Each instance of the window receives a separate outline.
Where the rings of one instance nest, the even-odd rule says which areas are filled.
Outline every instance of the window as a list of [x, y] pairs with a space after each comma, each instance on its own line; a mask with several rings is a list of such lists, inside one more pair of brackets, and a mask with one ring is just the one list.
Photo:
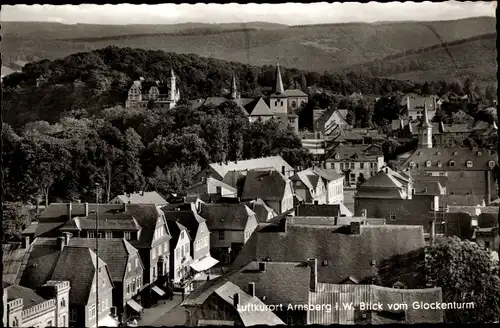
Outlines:
[[153, 248], [152, 251], [152, 259], [155, 259], [156, 257], [156, 248]]
[[488, 164], [489, 167], [492, 168], [495, 166], [495, 162], [493, 161], [489, 161]]
[[469, 168], [471, 168], [473, 165], [472, 160], [471, 162], [470, 160], [466, 162], [466, 166]]
[[390, 215], [390, 220], [396, 220], [396, 213], [395, 212], [391, 212]]
[[103, 237], [103, 233], [102, 232], [98, 232], [97, 234], [97, 238], [102, 239]]
[[88, 238], [95, 238], [95, 234], [94, 231], [88, 231], [87, 234]]
[[71, 309], [70, 313], [70, 317], [69, 321], [72, 322], [76, 322], [77, 320], [77, 313], [76, 309]]
[[138, 265], [138, 258], [135, 258], [135, 266], [137, 269]]
[[92, 304], [89, 309], [89, 317], [91, 317], [91, 318], [95, 316], [96, 314], [96, 304]]
[[370, 163], [370, 168], [373, 169], [375, 165], [375, 163]]
[[63, 308], [67, 305], [65, 303], [65, 299], [64, 296], [61, 300], [60, 306]]
[[208, 237], [205, 237], [205, 241], [204, 245], [205, 247], [208, 246]]
[[414, 166], [415, 168], [415, 162], [411, 161], [409, 164], [409, 166], [413, 168]]
[[219, 231], [219, 240], [224, 240], [225, 236], [224, 235], [224, 231]]
[[280, 106], [283, 106], [283, 101], [280, 101]]
[[446, 176], [446, 172], [441, 172], [440, 171], [439, 176]]
[[128, 268], [128, 272], [132, 271], [131, 270], [131, 263], [128, 263], [127, 268]]
[[113, 235], [111, 231], [106, 231], [105, 233], [106, 239], [110, 239], [113, 238]]
[[53, 326], [52, 321], [53, 320], [48, 320], [46, 324], [47, 327], [52, 327]]
[[344, 163], [340, 163], [340, 170], [344, 170]]
[[291, 104], [294, 109], [296, 106], [296, 101], [292, 101], [292, 104]]
[[355, 173], [351, 173], [350, 175], [350, 179], [351, 181], [355, 181], [356, 177]]
[[127, 289], [127, 293], [128, 295], [131, 291], [130, 287], [130, 283], [127, 283], [127, 287], [126, 291]]
[[355, 169], [355, 163], [350, 163], [350, 167], [351, 169]]
[[359, 165], [360, 165], [360, 169], [364, 169], [364, 163], [361, 162]]
[[131, 232], [127, 231], [125, 232], [124, 233], [124, 238], [127, 240], [131, 240]]
[[442, 167], [442, 162], [440, 161], [438, 161], [437, 164], [438, 167]]
[[485, 248], [489, 249], [490, 247], [490, 242], [489, 241], [485, 241]]
[[426, 161], [426, 167], [430, 167], [431, 165], [431, 161]]
[[335, 163], [330, 163], [330, 167], [331, 169], [335, 169], [336, 167]]
[[181, 239], [185, 238], [184, 237], [184, 231], [181, 231], [180, 236]]
[[455, 162], [454, 161], [450, 161], [449, 164], [450, 167], [454, 167], [455, 166]]

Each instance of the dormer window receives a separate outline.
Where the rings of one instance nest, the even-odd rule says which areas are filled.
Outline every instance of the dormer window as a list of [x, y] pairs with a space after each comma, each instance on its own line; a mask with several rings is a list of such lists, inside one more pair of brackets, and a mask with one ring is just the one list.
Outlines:
[[438, 156], [442, 155], [440, 154], [442, 153], [438, 151], [436, 154]]
[[409, 165], [411, 168], [415, 167], [415, 162], [411, 161], [409, 164]]
[[466, 166], [469, 168], [471, 168], [473, 165], [472, 160], [471, 162], [470, 160], [466, 162]]
[[419, 156], [423, 156], [423, 152], [419, 152]]
[[431, 167], [431, 161], [426, 161], [426, 167]]
[[299, 187], [303, 184], [299, 181], [297, 181], [296, 184], [297, 187]]
[[450, 167], [454, 167], [455, 166], [455, 162], [454, 161], [450, 161], [449, 164]]
[[479, 151], [477, 152], [477, 156], [481, 156], [482, 153]]
[[335, 154], [335, 159], [337, 159], [337, 161], [340, 157], [340, 155], [339, 154]]
[[458, 155], [458, 152], [456, 151], [454, 152], [453, 153], [454, 156]]
[[440, 161], [438, 161], [437, 164], [438, 167], [442, 167], [442, 162]]
[[489, 161], [488, 164], [489, 167], [491, 168], [495, 167], [495, 162], [493, 161]]

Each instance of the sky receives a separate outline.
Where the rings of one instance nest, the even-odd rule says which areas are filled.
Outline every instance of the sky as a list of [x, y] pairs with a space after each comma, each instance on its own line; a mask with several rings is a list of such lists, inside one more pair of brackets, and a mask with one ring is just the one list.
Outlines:
[[68, 24], [84, 23], [89, 24], [172, 24], [188, 22], [223, 23], [261, 21], [291, 25], [360, 22], [423, 20], [446, 20], [482, 16], [495, 16], [495, 9], [496, 1], [471, 1], [467, 2], [448, 1], [444, 2], [424, 2], [420, 3], [408, 2], [396, 2], [380, 3], [376, 2], [362, 3], [312, 3], [308, 4], [294, 3], [272, 4], [180, 4], [134, 5], [130, 4], [110, 5], [97, 5], [93, 4], [71, 5], [3, 5], [0, 15], [1, 21], [33, 21], [56, 22]]

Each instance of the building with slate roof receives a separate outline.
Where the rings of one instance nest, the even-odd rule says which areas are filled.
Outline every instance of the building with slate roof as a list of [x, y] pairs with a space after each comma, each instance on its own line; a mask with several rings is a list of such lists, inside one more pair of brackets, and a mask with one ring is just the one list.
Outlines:
[[[109, 270], [114, 287], [113, 292], [112, 304], [116, 309], [116, 313], [124, 323], [128, 319], [141, 313], [143, 307], [136, 301], [140, 290], [143, 285], [143, 278], [144, 266], [140, 257], [139, 251], [130, 244], [126, 239], [115, 238], [111, 239], [99, 239], [99, 257], [106, 263]], [[68, 245], [74, 247], [82, 247], [91, 249], [95, 248], [96, 242], [95, 238], [69, 238]]]
[[400, 169], [408, 169], [412, 175], [448, 176], [447, 193], [451, 195], [479, 195], [485, 199], [487, 204], [493, 199], [497, 199], [497, 186], [492, 173], [498, 164], [498, 155], [490, 151], [481, 149], [435, 147], [429, 137], [432, 132], [432, 127], [428, 123], [425, 128], [421, 128], [419, 140], [419, 147], [401, 164]]
[[289, 179], [293, 182], [294, 192], [306, 202], [304, 203], [325, 204], [327, 200], [326, 193], [326, 187], [323, 181], [320, 176], [315, 173], [310, 168], [305, 170], [297, 172], [294, 176]]
[[[69, 326], [81, 326], [90, 327], [96, 324], [97, 319], [101, 325], [108, 325], [111, 313], [113, 284], [110, 272], [106, 264], [91, 248], [68, 246], [69, 236], [56, 238], [36, 238], [30, 247], [30, 253], [20, 281], [20, 285], [35, 290], [42, 287], [48, 280], [69, 281], [71, 288], [68, 301], [69, 311]], [[99, 306], [96, 305], [96, 285], [99, 289]], [[96, 284], [96, 271], [99, 280]]]
[[435, 115], [437, 110], [440, 108], [441, 102], [437, 96], [433, 95], [428, 97], [424, 97], [413, 94], [409, 94], [403, 98], [400, 104], [407, 107], [408, 115], [411, 120], [414, 120], [422, 118], [424, 114], [424, 107], [427, 106], [429, 120], [432, 120]]
[[215, 290], [208, 297], [203, 304], [198, 307], [189, 318], [187, 325], [193, 327], [204, 325], [213, 325], [224, 320], [224, 325], [244, 326], [265, 325], [273, 326], [276, 325], [284, 325], [283, 321], [271, 311], [267, 309], [265, 304], [256, 296], [245, 292], [239, 287], [230, 282], [227, 282]]
[[257, 220], [259, 224], [268, 222], [274, 218], [278, 216], [278, 215], [275, 210], [266, 204], [262, 199], [258, 198], [258, 199], [245, 202], [245, 206], [246, 205], [255, 213]]
[[27, 253], [29, 246], [29, 239], [23, 238], [22, 243], [10, 243], [2, 244], [2, 249], [3, 253], [2, 258], [3, 268], [2, 277], [2, 281], [11, 285], [19, 283], [20, 275], [22, 272], [22, 265]]
[[201, 177], [201, 181], [195, 183], [187, 188], [186, 188], [185, 192], [187, 196], [195, 196], [203, 198], [212, 196], [217, 195], [223, 197], [237, 197], [237, 189], [223, 182], [212, 177]]
[[[138, 249], [144, 268], [143, 282], [146, 286], [141, 292], [144, 306], [149, 307], [154, 300], [164, 295], [163, 287], [168, 279], [168, 264], [170, 253], [169, 243], [170, 235], [165, 220], [164, 215], [155, 204], [101, 204], [75, 203], [52, 203], [42, 212], [36, 225], [35, 233], [26, 234], [32, 240], [37, 237], [60, 237], [64, 232], [71, 233], [73, 237], [90, 238], [124, 238], [134, 247]], [[99, 230], [96, 234], [96, 223], [99, 217]], [[159, 260], [163, 254], [164, 261]]]
[[352, 217], [353, 215], [345, 206], [342, 202], [337, 204], [322, 205], [310, 204], [301, 204], [296, 207], [296, 216], [310, 216], [317, 217], [315, 216], [324, 217]]
[[306, 261], [290, 262], [264, 262], [252, 261], [246, 265], [237, 268], [226, 273], [222, 276], [207, 282], [193, 292], [181, 303], [188, 313], [191, 318], [199, 308], [208, 301], [211, 295], [218, 289], [228, 283], [232, 283], [248, 294], [253, 295], [267, 305], [282, 305], [282, 311], [273, 311], [282, 321], [288, 324], [306, 324], [307, 311], [286, 311], [289, 304], [307, 304], [308, 300], [309, 289], [311, 270]]
[[186, 287], [186, 291], [190, 291], [192, 287], [190, 279], [191, 275], [191, 271], [190, 266], [192, 261], [191, 250], [191, 238], [186, 227], [177, 220], [172, 220], [167, 220], [167, 226], [172, 237], [170, 240], [170, 248], [172, 251], [172, 256], [170, 256], [170, 270], [169, 275], [171, 280], [175, 286]]
[[281, 126], [286, 127], [291, 126], [298, 134], [298, 117], [294, 112], [308, 102], [308, 95], [302, 91], [297, 89], [284, 90], [279, 64], [277, 63], [275, 77], [275, 86], [272, 93], [269, 97], [265, 98], [260, 97], [256, 98], [242, 98], [237, 88], [237, 79], [233, 72], [231, 80], [231, 86], [227, 95], [216, 97], [211, 97], [190, 101], [192, 108], [196, 108], [206, 105], [212, 105], [217, 106], [227, 102], [234, 102], [248, 118], [250, 122], [271, 120], [272, 119], [278, 121]]
[[4, 307], [3, 326], [8, 327], [69, 327], [69, 317], [68, 304], [70, 285], [70, 281], [56, 281], [50, 280], [36, 290], [18, 285], [7, 284], [3, 283]]
[[258, 225], [256, 214], [248, 206], [243, 203], [237, 204], [231, 204], [224, 203], [220, 204], [201, 204], [199, 215], [205, 219], [207, 226], [210, 231], [210, 245], [212, 253], [216, 259], [223, 263], [230, 263], [250, 237]]
[[[241, 197], [242, 201], [247, 201], [261, 199], [278, 214], [284, 213], [293, 208], [294, 204], [293, 201], [294, 191], [292, 181], [275, 169], [272, 169], [268, 171], [249, 171], [246, 176], [244, 182]], [[315, 175], [317, 183], [323, 183], [319, 176]]]
[[365, 145], [348, 146], [341, 144], [330, 151], [325, 161], [325, 168], [334, 170], [337, 174], [347, 174], [344, 181], [344, 185], [355, 185], [360, 175], [367, 179], [375, 174], [385, 165], [383, 153], [373, 153], [370, 151], [374, 147]]
[[138, 80], [134, 81], [128, 92], [128, 97], [124, 106], [128, 109], [147, 109], [149, 104], [154, 104], [155, 107], [160, 108], [173, 108], [180, 99], [180, 93], [177, 87], [177, 78], [173, 70], [171, 68], [169, 80], [165, 82], [161, 81], [147, 81], [142, 77]]
[[[378, 265], [385, 260], [419, 250], [424, 246], [424, 235], [422, 226], [388, 225], [365, 225], [353, 222], [349, 225], [333, 227], [329, 225], [309, 225], [287, 224], [288, 218], [279, 222], [279, 229], [275, 230], [263, 228], [256, 231], [245, 245], [231, 266], [231, 269], [235, 269], [253, 261], [260, 261], [267, 260], [277, 262], [285, 262], [306, 261], [310, 259], [318, 259], [318, 281], [336, 284], [351, 276], [362, 282], [372, 280], [374, 276], [385, 276]], [[409, 287], [414, 286], [417, 280], [415, 276], [399, 277]]]

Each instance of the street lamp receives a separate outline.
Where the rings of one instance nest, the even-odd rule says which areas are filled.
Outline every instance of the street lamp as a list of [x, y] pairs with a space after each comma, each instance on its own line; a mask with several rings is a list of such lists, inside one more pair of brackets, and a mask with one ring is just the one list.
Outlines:
[[98, 276], [99, 270], [99, 260], [98, 262], [99, 256], [98, 250], [99, 244], [99, 236], [98, 238], [99, 230], [99, 218], [98, 214], [99, 196], [99, 184], [95, 182], [96, 202], [96, 255], [96, 261], [97, 265], [96, 272], [96, 328], [100, 327], [99, 326], [98, 324], [99, 320], [99, 292], [98, 294], [99, 286], [99, 278], [98, 280], [99, 274]]

